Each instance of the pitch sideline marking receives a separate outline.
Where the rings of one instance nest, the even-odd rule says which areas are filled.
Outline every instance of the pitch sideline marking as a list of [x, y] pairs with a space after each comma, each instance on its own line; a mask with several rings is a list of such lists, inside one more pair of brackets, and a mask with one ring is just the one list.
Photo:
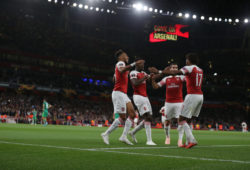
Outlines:
[[[183, 156], [167, 155], [150, 154], [146, 153], [127, 152], [116, 151], [112, 151], [114, 149], [119, 149], [117, 148], [94, 148], [90, 149], [82, 148], [78, 148], [59, 146], [48, 145], [32, 144], [20, 143], [14, 142], [0, 141], [0, 143], [11, 144], [26, 146], [34, 146], [50, 148], [63, 149], [75, 150], [86, 151], [97, 151], [110, 153], [114, 153], [132, 155], [150, 156], [159, 157], [170, 158], [183, 159], [187, 159], [198, 160], [209, 161], [228, 162], [238, 163], [245, 164], [250, 164], [250, 161], [232, 160], [222, 159], [208, 158]], [[124, 148], [120, 148], [120, 149], [135, 149], [135, 148], [139, 149], [144, 149], [148, 148], [152, 149], [169, 148], [178, 148], [176, 147], [133, 147], [122, 147]], [[216, 147], [216, 146], [220, 147], [244, 146], [250, 146], [250, 145], [211, 145], [211, 147]], [[199, 146], [202, 147], [210, 147], [208, 146]], [[109, 149], [112, 150], [110, 152]]]

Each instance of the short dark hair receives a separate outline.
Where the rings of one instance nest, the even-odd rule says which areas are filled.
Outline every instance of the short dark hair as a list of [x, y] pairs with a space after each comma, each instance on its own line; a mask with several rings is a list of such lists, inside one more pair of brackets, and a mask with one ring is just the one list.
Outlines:
[[141, 60], [145, 60], [141, 57], [136, 57], [134, 61], [137, 62], [135, 61]]
[[186, 53], [186, 57], [185, 55], [186, 59], [187, 59], [193, 64], [197, 64], [195, 65], [199, 64], [199, 58], [198, 54], [194, 53], [188, 53], [187, 55]]
[[179, 66], [178, 65], [177, 63], [176, 63], [171, 63], [170, 66], [175, 65]]
[[115, 58], [117, 58], [125, 52], [121, 49], [120, 49], [116, 51], [114, 55]]

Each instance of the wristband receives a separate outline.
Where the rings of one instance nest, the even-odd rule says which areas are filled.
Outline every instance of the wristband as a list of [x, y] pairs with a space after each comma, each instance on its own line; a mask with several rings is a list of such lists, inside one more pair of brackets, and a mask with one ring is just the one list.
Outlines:
[[134, 62], [129, 65], [132, 67], [133, 67], [137, 64]]
[[160, 74], [163, 72], [160, 70], [157, 72]]

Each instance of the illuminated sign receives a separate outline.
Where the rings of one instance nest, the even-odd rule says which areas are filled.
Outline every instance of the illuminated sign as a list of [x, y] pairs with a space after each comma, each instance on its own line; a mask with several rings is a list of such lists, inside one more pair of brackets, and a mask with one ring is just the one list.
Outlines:
[[163, 42], [168, 40], [177, 41], [178, 37], [189, 38], [189, 32], [181, 32], [181, 29], [185, 27], [188, 27], [188, 25], [183, 25], [177, 24], [174, 26], [161, 26], [155, 25], [154, 28], [154, 32], [150, 33], [149, 40], [152, 43], [159, 42]]

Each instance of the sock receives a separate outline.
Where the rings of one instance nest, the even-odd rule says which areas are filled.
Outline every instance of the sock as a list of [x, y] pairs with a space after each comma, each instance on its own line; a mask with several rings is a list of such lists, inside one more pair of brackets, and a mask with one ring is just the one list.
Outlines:
[[140, 122], [139, 125], [138, 125], [132, 130], [132, 134], [135, 134], [144, 127], [144, 120]]
[[[189, 124], [187, 125], [191, 128], [190, 129], [192, 133], [193, 128], [191, 124]], [[186, 135], [186, 145], [190, 144], [189, 143]]]
[[197, 142], [194, 137], [190, 128], [186, 122], [183, 124], [183, 126], [186, 136], [188, 143], [191, 143], [189, 142], [193, 143], [197, 143]]
[[147, 139], [147, 141], [152, 141], [151, 130], [151, 122], [145, 121], [144, 125], [145, 123], [145, 127]]
[[104, 133], [106, 135], [108, 135], [116, 129], [117, 129], [117, 127], [121, 124], [121, 120], [122, 119], [118, 118], [114, 120], [112, 124]]
[[179, 124], [177, 129], [178, 131], [179, 138], [178, 139], [178, 144], [182, 144], [183, 137], [184, 133], [184, 130], [183, 125]]
[[165, 134], [166, 132], [166, 137], [170, 138], [170, 128], [171, 130], [170, 125], [166, 126], [164, 123]]
[[132, 118], [128, 117], [125, 123], [124, 129], [122, 135], [122, 137], [127, 137], [127, 135], [129, 131], [132, 126], [133, 122], [134, 121], [130, 119]]

